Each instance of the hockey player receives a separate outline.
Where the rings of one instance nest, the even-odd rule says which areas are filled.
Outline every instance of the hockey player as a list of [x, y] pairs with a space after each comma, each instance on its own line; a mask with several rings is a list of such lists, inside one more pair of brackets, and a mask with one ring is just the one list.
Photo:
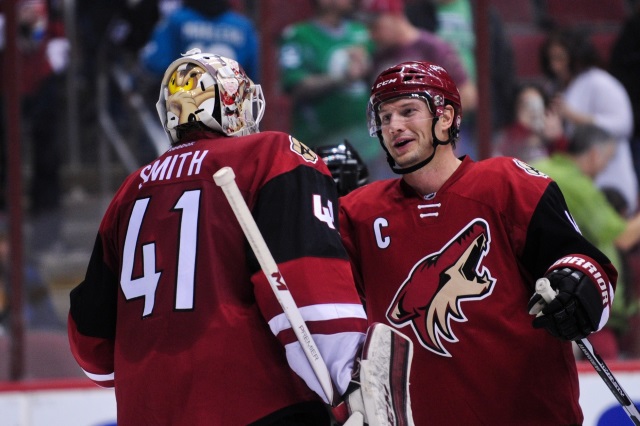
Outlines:
[[[581, 236], [574, 224], [558, 186], [550, 178], [517, 159], [501, 157], [475, 162], [469, 157], [456, 158], [454, 150], [461, 122], [461, 105], [458, 90], [445, 69], [429, 62], [405, 62], [382, 71], [373, 85], [368, 110], [370, 133], [379, 139], [393, 171], [401, 178], [375, 182], [355, 190], [341, 199], [340, 216], [341, 234], [351, 260], [355, 278], [365, 302], [369, 321], [386, 323], [401, 330], [415, 342], [409, 389], [416, 425], [492, 424], [501, 425], [582, 424], [583, 416], [578, 402], [579, 388], [571, 342], [603, 327], [609, 315], [617, 274], [607, 257]], [[536, 278], [547, 277], [559, 295], [534, 319], [528, 310], [540, 300], [533, 290]]]
[[[292, 136], [278, 132], [257, 132], [265, 106], [260, 86], [253, 83], [234, 60], [193, 50], [170, 65], [163, 78], [157, 109], [173, 145], [167, 152], [129, 176], [115, 195], [102, 220], [84, 281], [71, 291], [68, 327], [72, 352], [82, 369], [100, 386], [115, 386], [118, 425], [329, 425], [328, 401], [256, 260], [246, 242], [221, 189], [214, 182], [212, 175], [225, 165], [234, 168], [237, 183], [254, 216], [327, 365], [339, 399], [350, 383], [355, 357], [363, 341], [367, 323], [337, 229], [337, 196], [334, 182], [323, 160]], [[221, 96], [223, 80], [237, 78], [233, 121], [225, 112], [227, 106]]]

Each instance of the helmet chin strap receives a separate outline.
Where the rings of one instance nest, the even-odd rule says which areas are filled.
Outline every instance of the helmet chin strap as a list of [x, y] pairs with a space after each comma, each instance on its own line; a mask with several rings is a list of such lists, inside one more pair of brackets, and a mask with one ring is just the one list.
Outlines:
[[405, 168], [401, 168], [397, 167], [395, 161], [389, 153], [384, 143], [380, 133], [378, 134], [380, 143], [387, 156], [387, 161], [392, 171], [397, 174], [402, 175], [414, 172], [425, 166], [431, 162], [435, 155], [437, 146], [440, 145], [445, 145], [451, 143], [452, 139], [451, 134], [446, 141], [442, 141], [437, 138], [435, 131], [435, 127], [439, 117], [436, 117], [432, 122], [432, 128], [433, 150], [432, 154], [425, 159], [412, 166]]

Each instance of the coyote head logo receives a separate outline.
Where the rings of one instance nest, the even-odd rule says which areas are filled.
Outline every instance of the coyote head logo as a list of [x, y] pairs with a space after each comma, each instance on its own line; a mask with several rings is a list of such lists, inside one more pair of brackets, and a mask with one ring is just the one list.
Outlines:
[[423, 258], [414, 266], [398, 291], [387, 312], [387, 317], [390, 322], [398, 326], [411, 325], [422, 346], [435, 353], [444, 356], [451, 356], [443, 344], [442, 339], [453, 343], [458, 341], [452, 330], [451, 321], [463, 322], [467, 321], [460, 305], [463, 301], [478, 300], [488, 296], [491, 292], [495, 282], [487, 268], [481, 265], [482, 260], [489, 251], [490, 235], [487, 223], [479, 218], [471, 222], [439, 251]]

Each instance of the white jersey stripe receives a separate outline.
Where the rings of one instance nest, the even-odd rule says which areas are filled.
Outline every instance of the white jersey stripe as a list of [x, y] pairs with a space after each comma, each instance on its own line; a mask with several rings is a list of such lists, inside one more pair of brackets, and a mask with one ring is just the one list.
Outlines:
[[[362, 305], [358, 304], [318, 304], [299, 308], [301, 315], [305, 321], [322, 321], [345, 318], [356, 318], [367, 319], [366, 314]], [[272, 333], [275, 335], [282, 331], [291, 328], [284, 312], [270, 319], [269, 324]]]
[[87, 371], [83, 369], [83, 371], [88, 378], [95, 382], [105, 382], [114, 380], [114, 373], [106, 374], [94, 374]]

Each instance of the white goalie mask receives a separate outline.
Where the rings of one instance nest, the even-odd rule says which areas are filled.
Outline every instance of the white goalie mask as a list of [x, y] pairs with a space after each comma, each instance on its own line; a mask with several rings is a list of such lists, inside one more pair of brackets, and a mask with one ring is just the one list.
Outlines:
[[197, 126], [220, 132], [227, 136], [241, 136], [259, 132], [259, 124], [264, 114], [265, 102], [260, 85], [254, 83], [246, 74], [237, 61], [209, 53], [201, 53], [199, 49], [193, 49], [172, 63], [166, 70], [162, 82], [158, 101], [156, 105], [161, 122], [173, 143], [178, 142], [184, 132]]

